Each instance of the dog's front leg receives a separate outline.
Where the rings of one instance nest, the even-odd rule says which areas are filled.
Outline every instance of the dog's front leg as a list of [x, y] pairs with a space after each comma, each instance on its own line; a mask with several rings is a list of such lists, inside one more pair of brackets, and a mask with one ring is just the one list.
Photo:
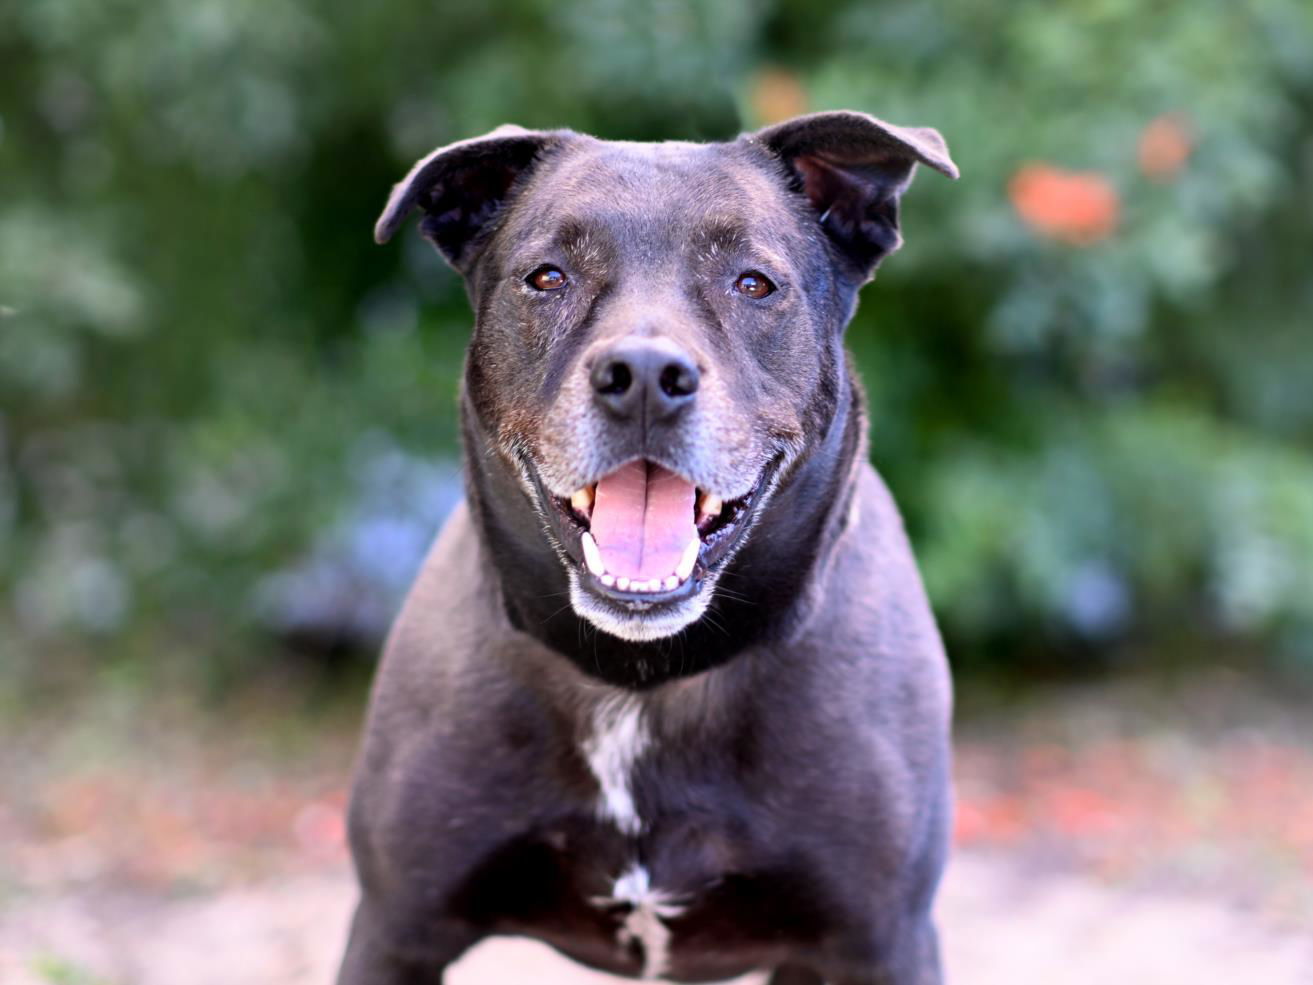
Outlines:
[[943, 979], [940, 961], [937, 932], [933, 923], [927, 919], [910, 928], [895, 940], [878, 947], [849, 949], [844, 959], [833, 961], [824, 970], [824, 981], [829, 985], [942, 985]]
[[337, 985], [442, 985], [445, 969], [478, 940], [480, 936], [470, 927], [440, 921], [426, 928], [420, 945], [400, 946], [383, 932], [370, 904], [363, 900], [356, 909], [345, 954], [338, 974]]

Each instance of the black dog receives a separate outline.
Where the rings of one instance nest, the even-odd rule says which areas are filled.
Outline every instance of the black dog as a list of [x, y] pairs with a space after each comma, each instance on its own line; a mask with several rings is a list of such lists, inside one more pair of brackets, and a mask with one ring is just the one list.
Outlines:
[[418, 207], [423, 232], [465, 278], [477, 317], [465, 367], [462, 413], [468, 503], [449, 519], [393, 631], [378, 675], [350, 812], [351, 841], [362, 893], [339, 979], [340, 985], [438, 985], [447, 966], [479, 939], [496, 934], [533, 935], [582, 962], [618, 973], [701, 982], [771, 968], [775, 985], [927, 985], [941, 981], [931, 909], [949, 838], [950, 687], [942, 648], [894, 503], [867, 461], [863, 398], [841, 341], [860, 287], [899, 242], [898, 203], [918, 162], [956, 178], [945, 144], [935, 130], [899, 128], [851, 111], [798, 118], [724, 144], [624, 143], [509, 127], [434, 151], [395, 188], [375, 231], [381, 243]]

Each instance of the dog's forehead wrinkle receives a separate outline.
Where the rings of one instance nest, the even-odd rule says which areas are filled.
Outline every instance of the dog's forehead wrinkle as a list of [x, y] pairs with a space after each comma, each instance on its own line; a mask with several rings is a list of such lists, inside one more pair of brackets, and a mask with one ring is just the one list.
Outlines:
[[643, 143], [591, 140], [558, 157], [534, 176], [518, 213], [521, 231], [538, 228], [565, 209], [580, 217], [596, 209], [595, 224], [618, 228], [626, 218], [660, 216], [681, 221], [687, 227], [710, 214], [727, 213], [757, 223], [777, 222], [789, 209], [791, 196], [783, 183], [756, 159], [742, 156], [733, 144]]
[[644, 142], [619, 140], [595, 140], [578, 148], [575, 153], [561, 162], [561, 171], [575, 173], [597, 171], [607, 171], [623, 175], [673, 174], [682, 176], [690, 173], [712, 171], [723, 167], [728, 144], [675, 141]]
[[572, 211], [556, 218], [550, 239], [550, 246], [560, 250], [576, 261], [600, 260], [604, 255], [614, 255], [617, 245], [605, 224], [596, 222], [587, 214], [582, 215]]

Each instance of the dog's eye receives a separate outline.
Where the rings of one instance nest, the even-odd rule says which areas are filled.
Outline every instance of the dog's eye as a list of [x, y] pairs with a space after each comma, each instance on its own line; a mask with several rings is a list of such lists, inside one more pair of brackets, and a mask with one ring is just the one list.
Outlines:
[[543, 266], [531, 273], [526, 280], [529, 285], [539, 291], [548, 291], [560, 289], [566, 285], [567, 279], [565, 275], [560, 269], [550, 266]]
[[749, 271], [740, 275], [734, 285], [735, 290], [739, 293], [753, 299], [762, 299], [773, 293], [776, 289], [775, 285], [763, 274], [758, 271]]

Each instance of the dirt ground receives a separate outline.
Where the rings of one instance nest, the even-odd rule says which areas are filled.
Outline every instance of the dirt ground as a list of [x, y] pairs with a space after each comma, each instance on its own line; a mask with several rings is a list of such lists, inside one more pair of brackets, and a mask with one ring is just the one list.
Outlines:
[[[1140, 985], [1313, 985], [1313, 723], [1302, 707], [1227, 680], [1183, 693], [1112, 688], [1080, 689], [973, 716], [959, 728], [957, 849], [940, 900], [939, 917], [949, 981], [963, 985]], [[331, 982], [354, 894], [343, 846], [342, 811], [357, 714], [297, 713], [264, 704], [216, 715], [185, 706], [145, 710], [131, 702], [23, 724], [0, 741], [0, 985], [307, 985]], [[502, 939], [477, 947], [451, 972], [450, 985], [560, 985], [608, 982], [530, 941]]]
[[[960, 855], [951, 868], [939, 909], [949, 981], [971, 985], [1018, 985], [1022, 983], [1185, 985], [1234, 985], [1259, 981], [1268, 985], [1313, 984], [1313, 937], [1275, 931], [1245, 912], [1212, 900], [1172, 894], [1114, 891], [1081, 877], [1027, 874], [999, 859], [972, 852]], [[354, 893], [345, 870], [178, 901], [111, 895], [29, 900], [5, 910], [0, 937], [0, 980], [9, 985], [109, 982], [141, 985], [229, 985], [258, 982], [267, 985], [325, 985], [331, 983]], [[467, 955], [450, 975], [450, 985], [595, 985], [618, 980], [584, 970], [533, 941], [509, 939], [488, 942]]]

